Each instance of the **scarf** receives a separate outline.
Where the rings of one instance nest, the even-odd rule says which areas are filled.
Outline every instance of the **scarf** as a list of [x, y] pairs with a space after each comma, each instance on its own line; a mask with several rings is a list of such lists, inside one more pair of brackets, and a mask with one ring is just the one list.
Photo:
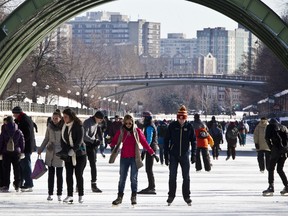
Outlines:
[[[62, 135], [63, 141], [67, 144], [68, 144], [73, 148], [69, 150], [68, 155], [72, 157], [72, 162], [73, 166], [76, 166], [76, 155], [73, 149], [74, 146], [71, 132], [71, 129], [73, 125], [74, 121], [71, 122], [66, 124], [66, 122], [63, 126], [62, 131]], [[69, 142], [67, 142], [67, 139], [66, 141], [64, 134], [67, 127], [68, 129], [68, 136]]]

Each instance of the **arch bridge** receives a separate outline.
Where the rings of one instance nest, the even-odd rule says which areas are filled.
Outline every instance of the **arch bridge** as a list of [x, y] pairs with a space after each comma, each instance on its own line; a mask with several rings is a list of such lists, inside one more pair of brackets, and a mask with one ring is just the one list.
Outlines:
[[[66, 21], [87, 10], [105, 3], [112, 2], [112, 0], [26, 0], [7, 17], [0, 25], [0, 95], [4, 91], [5, 87], [15, 71], [33, 49], [44, 37], [58, 26]], [[278, 15], [260, 0], [187, 0], [187, 1], [205, 6], [221, 13], [241, 24], [248, 29], [254, 34], [270, 48], [282, 62], [288, 70], [288, 26]]]

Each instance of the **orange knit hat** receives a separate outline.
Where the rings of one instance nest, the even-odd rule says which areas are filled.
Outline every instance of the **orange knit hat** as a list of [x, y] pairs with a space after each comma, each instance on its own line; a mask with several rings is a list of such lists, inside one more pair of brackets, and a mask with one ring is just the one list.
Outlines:
[[188, 116], [186, 107], [183, 105], [182, 104], [178, 111], [177, 115], [177, 119], [182, 119], [186, 120]]

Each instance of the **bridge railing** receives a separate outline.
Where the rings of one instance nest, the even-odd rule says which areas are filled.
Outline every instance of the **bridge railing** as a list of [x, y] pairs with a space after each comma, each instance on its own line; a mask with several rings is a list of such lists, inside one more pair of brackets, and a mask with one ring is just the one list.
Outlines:
[[[20, 106], [23, 110], [25, 112], [30, 112], [49, 113], [53, 113], [56, 109], [60, 109], [62, 111], [68, 107], [66, 106], [51, 105], [43, 104], [31, 103], [27, 102], [13, 101], [5, 101], [0, 100], [0, 112], [7, 111], [12, 111], [13, 107], [18, 106]], [[76, 107], [69, 107], [72, 108], [77, 114], [86, 115], [92, 115], [95, 113], [95, 109], [91, 108], [81, 108], [83, 109]]]
[[267, 81], [267, 77], [265, 76], [251, 75], [235, 75], [213, 74], [204, 74], [206, 75], [198, 74], [146, 74], [144, 75], [121, 75], [105, 77], [103, 81], [114, 80], [127, 80], [146, 79], [166, 79], [185, 78], [196, 78], [215, 79], [224, 79], [237, 80], [256, 81]]

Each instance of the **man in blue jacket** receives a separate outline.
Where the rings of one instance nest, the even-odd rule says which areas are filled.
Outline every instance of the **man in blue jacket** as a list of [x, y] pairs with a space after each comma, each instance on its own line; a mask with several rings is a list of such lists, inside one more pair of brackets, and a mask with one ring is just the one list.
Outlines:
[[195, 161], [196, 144], [196, 140], [193, 127], [187, 120], [187, 111], [186, 106], [182, 105], [179, 110], [177, 114], [177, 120], [169, 124], [168, 129], [164, 141], [164, 151], [165, 163], [169, 168], [169, 189], [167, 202], [169, 206], [173, 201], [175, 197], [176, 193], [176, 189], [177, 171], [178, 165], [180, 164], [182, 171], [183, 182], [182, 187], [182, 194], [185, 202], [189, 205], [191, 205], [192, 201], [190, 198], [190, 177], [189, 173], [190, 167], [190, 162], [189, 158], [190, 154], [190, 144], [191, 146], [191, 163], [193, 164]]

